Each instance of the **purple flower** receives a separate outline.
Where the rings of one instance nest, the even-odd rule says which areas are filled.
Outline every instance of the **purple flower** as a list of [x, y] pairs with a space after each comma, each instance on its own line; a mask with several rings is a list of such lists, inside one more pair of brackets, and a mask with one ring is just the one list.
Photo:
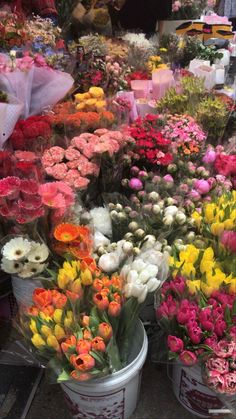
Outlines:
[[214, 162], [216, 158], [216, 153], [213, 149], [209, 149], [206, 153], [202, 160], [204, 163], [209, 164], [214, 163]]
[[137, 178], [132, 178], [129, 182], [129, 187], [134, 190], [139, 191], [143, 189], [143, 184], [141, 180]]

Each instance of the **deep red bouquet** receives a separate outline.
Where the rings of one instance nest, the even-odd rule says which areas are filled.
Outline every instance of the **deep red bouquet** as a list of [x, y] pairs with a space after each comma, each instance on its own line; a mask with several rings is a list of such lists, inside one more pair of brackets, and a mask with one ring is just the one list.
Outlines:
[[12, 134], [9, 141], [14, 150], [22, 150], [33, 151], [37, 150], [42, 151], [51, 146], [49, 140], [52, 133], [50, 121], [49, 117], [45, 116], [32, 116], [25, 120], [18, 121]]
[[166, 140], [160, 131], [163, 123], [163, 121], [159, 115], [149, 114], [144, 118], [139, 117], [130, 128], [130, 134], [136, 141], [136, 150], [142, 160], [144, 160], [149, 163], [161, 166], [166, 166], [172, 162], [173, 158], [172, 154], [168, 152], [169, 145], [171, 144], [171, 140]]

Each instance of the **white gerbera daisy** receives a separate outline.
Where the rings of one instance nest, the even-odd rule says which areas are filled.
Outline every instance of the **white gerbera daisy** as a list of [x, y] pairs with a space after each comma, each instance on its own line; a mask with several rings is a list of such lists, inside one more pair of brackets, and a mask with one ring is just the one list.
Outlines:
[[19, 261], [12, 261], [5, 258], [3, 258], [1, 264], [1, 269], [5, 272], [9, 274], [15, 274], [21, 272], [22, 268], [23, 268], [23, 264]]
[[31, 245], [29, 241], [26, 239], [21, 238], [23, 237], [17, 237], [13, 239], [12, 239], [7, 243], [5, 245], [2, 250], [2, 253], [5, 258], [9, 260], [16, 261], [17, 261], [21, 260], [27, 256], [31, 249]]
[[23, 268], [21, 272], [19, 273], [19, 277], [24, 278], [30, 278], [43, 272], [46, 266], [46, 264], [44, 264], [28, 262], [29, 263], [25, 263]]
[[32, 245], [32, 249], [28, 255], [27, 256], [28, 261], [31, 262], [38, 263], [42, 263], [46, 261], [49, 255], [49, 251], [48, 247], [44, 244], [33, 242]]

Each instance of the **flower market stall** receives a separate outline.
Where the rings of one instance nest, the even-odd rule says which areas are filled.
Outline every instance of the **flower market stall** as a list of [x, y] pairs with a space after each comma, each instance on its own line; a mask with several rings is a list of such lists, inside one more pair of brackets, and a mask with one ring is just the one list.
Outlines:
[[[189, 414], [207, 418], [219, 414], [235, 415], [236, 408], [236, 89], [235, 34], [229, 21], [210, 12], [214, 4], [202, 2], [173, 2], [172, 19], [191, 19], [159, 39], [155, 35], [149, 39], [142, 33], [120, 31], [112, 33], [111, 5], [106, 2], [58, 3], [62, 30], [53, 21], [35, 16], [26, 19], [19, 13], [0, 12], [0, 232], [1, 254], [0, 322], [11, 322], [20, 341], [19, 347], [13, 346], [6, 352], [41, 370], [46, 369], [52, 383], [60, 385], [73, 419], [86, 418], [124, 419], [132, 418], [139, 401], [142, 370], [147, 359], [153, 374], [160, 365], [166, 369], [176, 398]], [[69, 12], [72, 16], [70, 28], [62, 24]], [[75, 20], [80, 21], [73, 34]], [[158, 408], [158, 394], [154, 400]], [[165, 418], [161, 411], [157, 417]]]

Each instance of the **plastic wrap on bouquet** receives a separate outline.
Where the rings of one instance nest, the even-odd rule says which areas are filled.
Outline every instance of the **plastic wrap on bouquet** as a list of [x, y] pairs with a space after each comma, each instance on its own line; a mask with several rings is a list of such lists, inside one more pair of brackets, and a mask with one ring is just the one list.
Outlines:
[[210, 66], [210, 60], [194, 59], [191, 61], [190, 62], [189, 67], [189, 71], [193, 73], [195, 75], [196, 75], [195, 73], [198, 68], [199, 67], [203, 65], [206, 66]]
[[153, 99], [155, 99], [159, 100], [163, 97], [164, 97], [168, 89], [174, 86], [175, 83], [172, 70], [167, 69], [161, 69], [157, 70], [152, 73], [153, 89]]
[[215, 13], [211, 13], [213, 14], [203, 16], [202, 19], [204, 23], [211, 24], [224, 24], [228, 25], [231, 24], [228, 19], [228, 17], [224, 16], [220, 16]]
[[121, 96], [128, 101], [129, 101], [132, 107], [130, 113], [130, 117], [131, 121], [134, 121], [138, 116], [137, 108], [134, 96], [134, 92], [130, 91], [131, 92], [127, 92], [121, 91], [123, 92], [118, 92], [117, 95], [119, 97]]
[[12, 133], [14, 129], [15, 125], [21, 114], [24, 107], [23, 103], [14, 97], [9, 95], [8, 98], [8, 103], [0, 103], [0, 149], [2, 149], [5, 142], [10, 136]]
[[195, 70], [195, 74], [196, 76], [204, 79], [204, 85], [206, 89], [210, 90], [215, 86], [216, 82], [216, 69], [209, 66], [202, 65]]

